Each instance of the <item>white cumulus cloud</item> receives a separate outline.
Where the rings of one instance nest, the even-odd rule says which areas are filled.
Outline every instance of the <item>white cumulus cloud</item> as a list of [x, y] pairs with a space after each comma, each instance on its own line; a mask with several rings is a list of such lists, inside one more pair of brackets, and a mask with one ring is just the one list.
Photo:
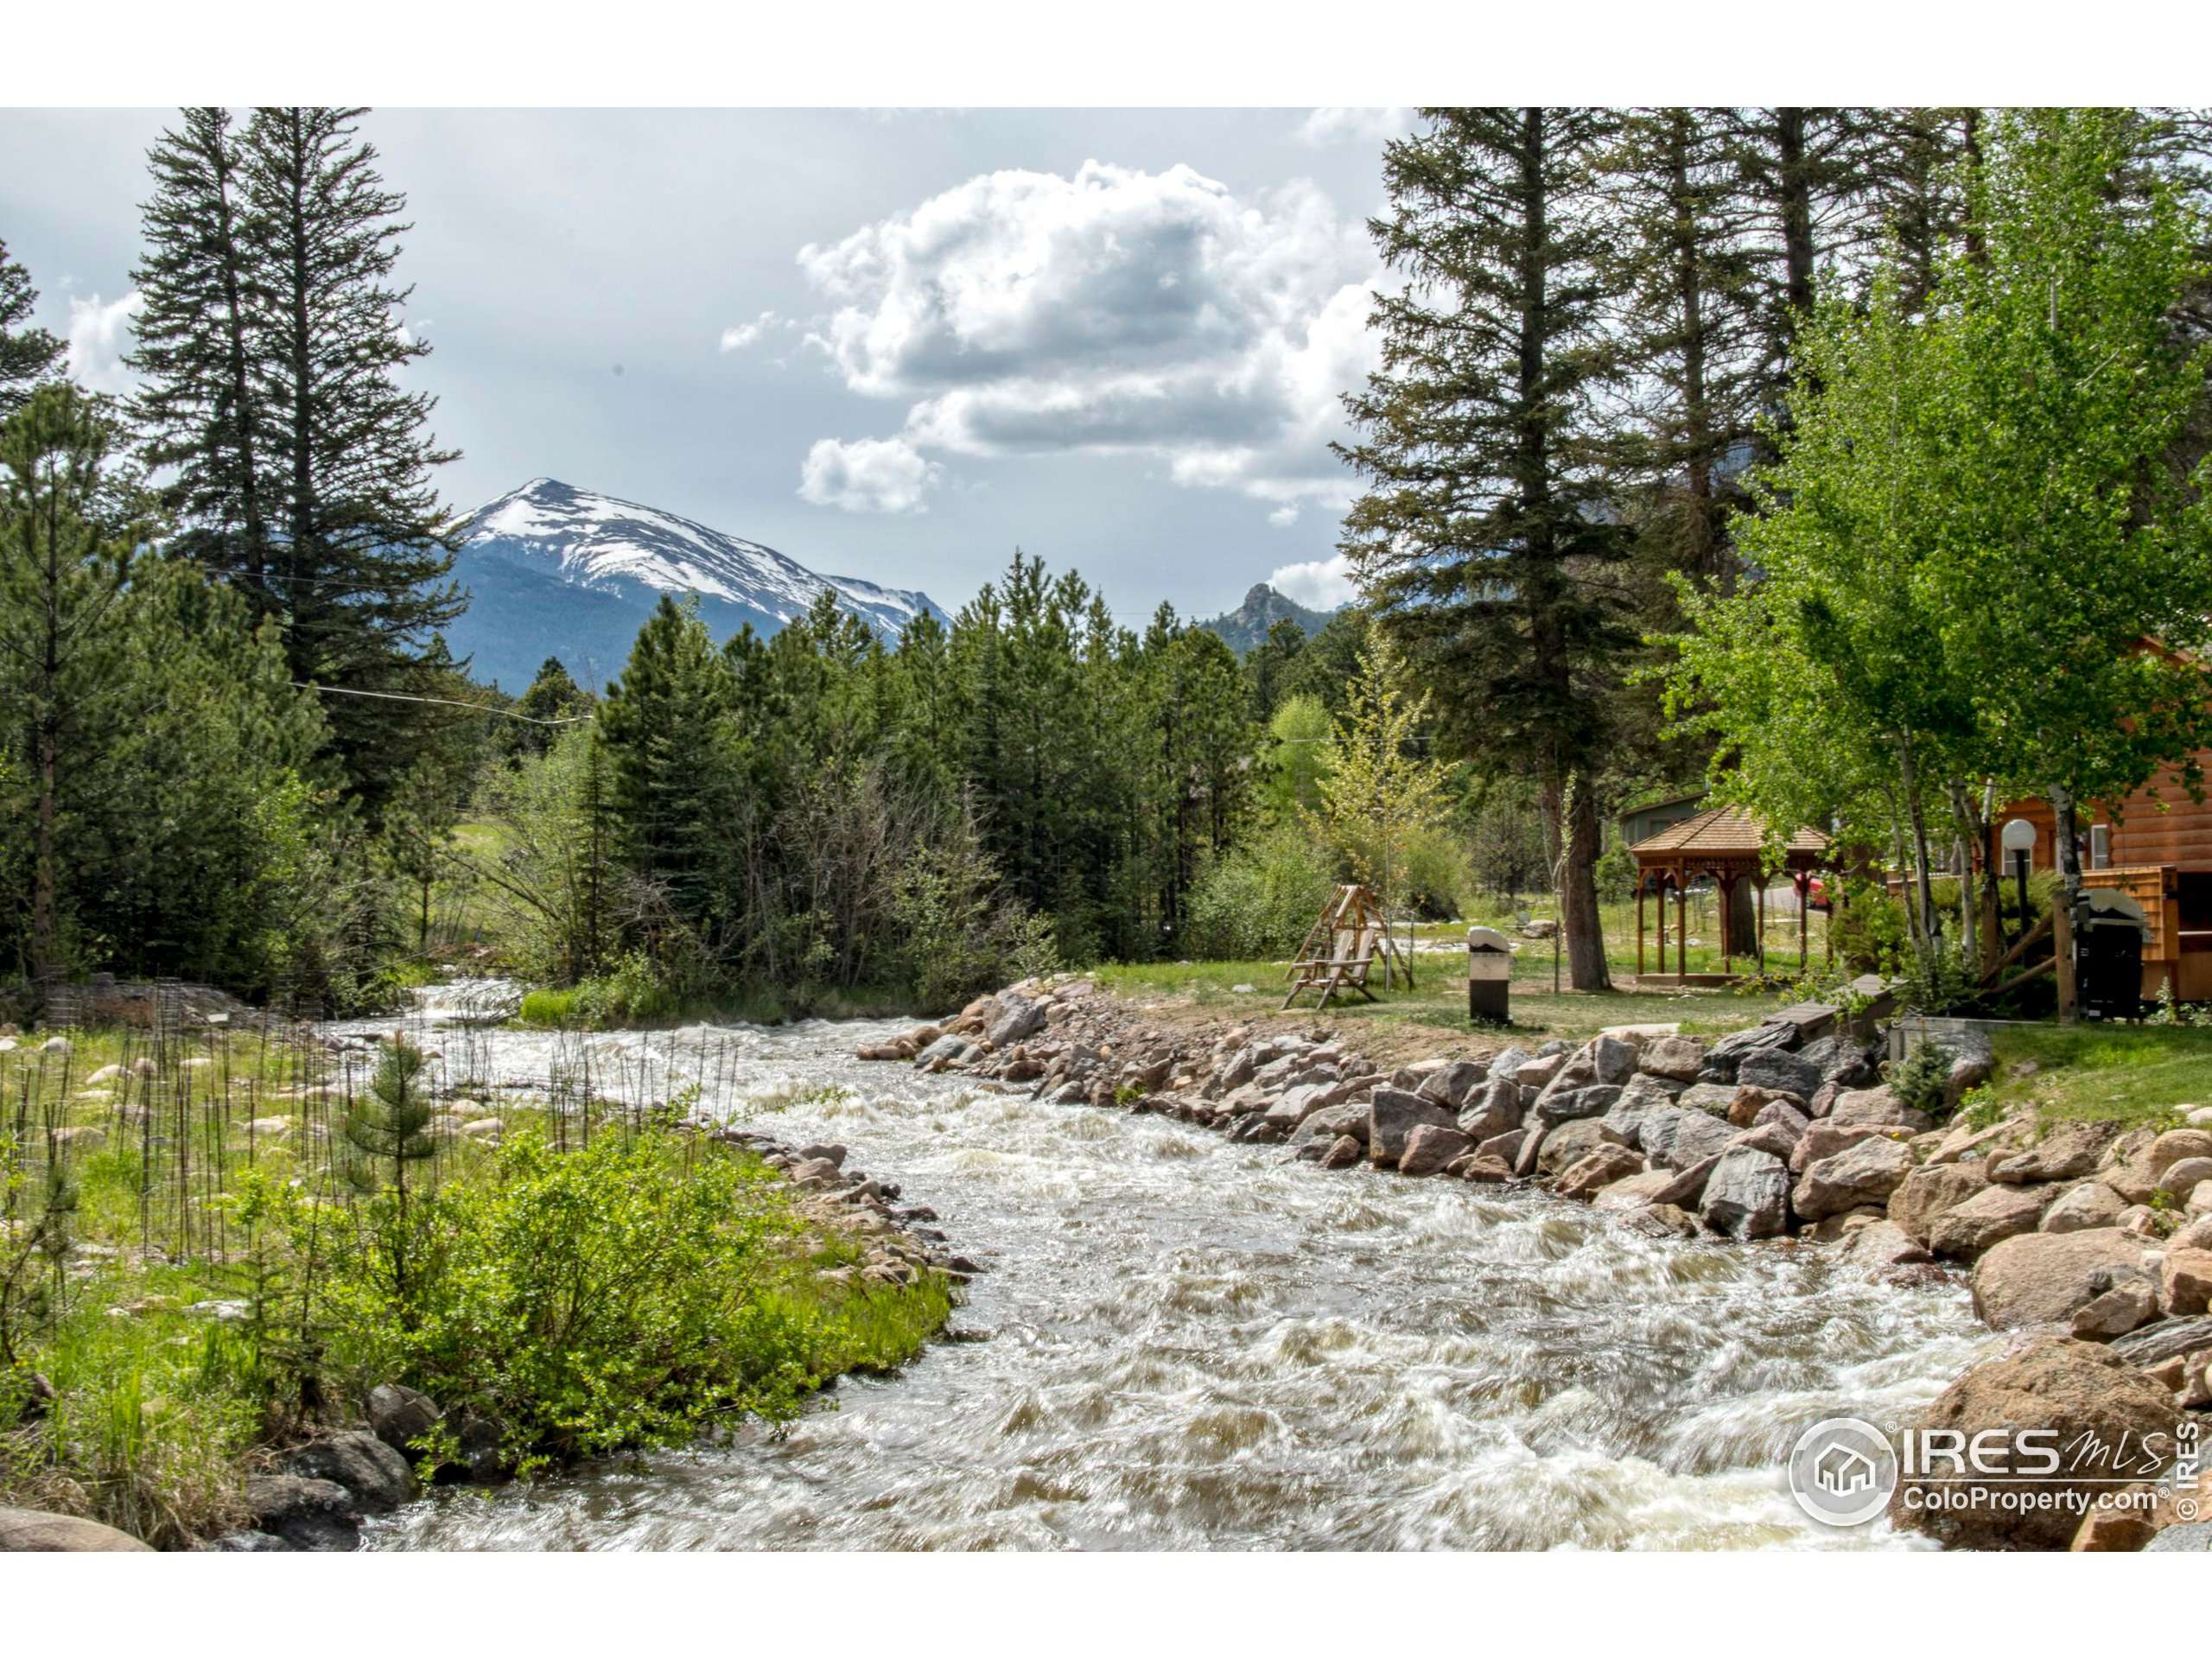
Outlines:
[[1318, 148], [1351, 142], [1378, 145], [1412, 132], [1419, 119], [1411, 107], [1323, 106], [1310, 111], [1294, 134], [1301, 143]]
[[893, 513], [925, 511], [925, 495], [938, 483], [943, 470], [900, 437], [885, 440], [864, 439], [849, 442], [825, 438], [813, 443], [802, 464], [799, 495], [810, 503], [855, 512]]
[[71, 378], [91, 391], [116, 393], [129, 391], [136, 384], [135, 378], [119, 360], [131, 345], [130, 321], [143, 308], [143, 296], [134, 289], [112, 303], [104, 303], [98, 294], [70, 297], [67, 346], [67, 370]]
[[725, 353], [740, 351], [756, 344], [772, 331], [780, 327], [793, 326], [773, 310], [763, 310], [753, 321], [724, 328], [720, 340], [720, 351]]
[[1339, 554], [1328, 559], [1294, 563], [1276, 569], [1268, 578], [1269, 585], [1287, 597], [1313, 609], [1330, 610], [1351, 601], [1357, 595], [1346, 556]]
[[1091, 161], [1068, 176], [1020, 169], [983, 175], [829, 245], [808, 245], [798, 256], [803, 271], [834, 308], [809, 336], [852, 391], [907, 404], [901, 439], [911, 454], [988, 457], [1069, 452], [1135, 454], [1164, 463], [1172, 480], [1189, 486], [1237, 490], [1281, 512], [1306, 504], [1340, 506], [1351, 497], [1351, 477], [1326, 447], [1344, 429], [1340, 397], [1374, 363], [1365, 320], [1380, 271], [1363, 230], [1303, 181], [1246, 198], [1180, 164], [1157, 174]]

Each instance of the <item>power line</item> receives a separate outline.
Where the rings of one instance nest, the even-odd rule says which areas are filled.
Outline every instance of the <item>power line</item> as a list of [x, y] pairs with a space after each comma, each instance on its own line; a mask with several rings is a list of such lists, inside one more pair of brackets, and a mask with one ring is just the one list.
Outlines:
[[384, 700], [448, 706], [542, 726], [555, 727], [593, 721], [596, 715], [590, 715], [549, 719], [529, 716], [486, 704], [446, 698], [324, 685], [315, 683], [289, 682], [296, 689]]

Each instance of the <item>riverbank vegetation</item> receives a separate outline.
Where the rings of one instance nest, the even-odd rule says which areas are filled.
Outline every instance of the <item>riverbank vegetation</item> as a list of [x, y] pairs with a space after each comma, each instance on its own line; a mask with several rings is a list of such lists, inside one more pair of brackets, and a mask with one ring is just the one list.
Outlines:
[[441, 1429], [416, 1450], [424, 1462], [528, 1475], [601, 1452], [667, 1446], [746, 1419], [780, 1424], [841, 1371], [896, 1367], [941, 1327], [952, 1305], [950, 1281], [924, 1271], [900, 1283], [860, 1274], [858, 1241], [797, 1203], [791, 1187], [751, 1152], [682, 1126], [682, 1102], [651, 1101], [625, 1077], [579, 1077], [568, 1090], [487, 1100], [463, 1046], [434, 1058], [402, 1041], [335, 1052], [302, 1031], [200, 1027], [158, 1033], [110, 1028], [0, 1052], [0, 1503], [87, 1515], [166, 1547], [186, 1544], [240, 1523], [242, 1476], [319, 1427], [357, 1417], [371, 1389], [387, 1382], [423, 1389], [445, 1408]]

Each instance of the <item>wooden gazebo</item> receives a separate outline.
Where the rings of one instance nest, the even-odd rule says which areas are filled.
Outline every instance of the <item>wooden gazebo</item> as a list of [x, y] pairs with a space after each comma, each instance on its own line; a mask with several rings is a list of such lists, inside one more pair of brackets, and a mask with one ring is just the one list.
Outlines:
[[1813, 874], [1832, 863], [1832, 838], [1811, 828], [1801, 828], [1789, 838], [1777, 861], [1767, 845], [1764, 825], [1740, 808], [1725, 806], [1708, 810], [1653, 834], [1629, 849], [1637, 863], [1637, 976], [1644, 974], [1646, 893], [1657, 895], [1658, 973], [1667, 974], [1666, 892], [1672, 887], [1675, 906], [1676, 977], [1688, 984], [1686, 887], [1693, 876], [1710, 875], [1719, 893], [1724, 978], [1734, 976], [1726, 923], [1737, 885], [1748, 878], [1756, 883], [1760, 968], [1764, 966], [1765, 889], [1770, 875], [1787, 870], [1798, 898], [1801, 969], [1808, 959], [1808, 899]]

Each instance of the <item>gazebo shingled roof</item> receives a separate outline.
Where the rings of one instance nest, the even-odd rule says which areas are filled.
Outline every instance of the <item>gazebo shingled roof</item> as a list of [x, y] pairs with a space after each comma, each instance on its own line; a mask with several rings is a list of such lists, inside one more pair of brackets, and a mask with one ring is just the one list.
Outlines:
[[[1630, 849], [1642, 864], [1673, 868], [1687, 862], [1694, 868], [1707, 868], [1707, 861], [1723, 859], [1756, 868], [1766, 860], [1765, 830], [1760, 822], [1739, 807], [1724, 806], [1711, 809], [1675, 823], [1637, 843]], [[1794, 866], [1802, 859], [1820, 860], [1831, 849], [1831, 838], [1816, 830], [1804, 826], [1790, 837], [1784, 850], [1784, 861]]]
[[1648, 889], [1658, 892], [1660, 969], [1664, 974], [1666, 957], [1665, 887], [1672, 884], [1675, 892], [1677, 976], [1687, 982], [1685, 888], [1691, 874], [1711, 874], [1721, 894], [1723, 972], [1733, 969], [1726, 918], [1736, 885], [1747, 877], [1757, 880], [1760, 963], [1764, 966], [1765, 878], [1777, 868], [1789, 871], [1798, 896], [1801, 968], [1807, 959], [1808, 942], [1806, 912], [1811, 872], [1830, 862], [1833, 838], [1815, 829], [1802, 826], [1789, 838], [1777, 863], [1769, 849], [1764, 825], [1740, 807], [1714, 807], [1664, 829], [1629, 848], [1637, 864], [1637, 972], [1643, 976], [1644, 955], [1644, 898]]

